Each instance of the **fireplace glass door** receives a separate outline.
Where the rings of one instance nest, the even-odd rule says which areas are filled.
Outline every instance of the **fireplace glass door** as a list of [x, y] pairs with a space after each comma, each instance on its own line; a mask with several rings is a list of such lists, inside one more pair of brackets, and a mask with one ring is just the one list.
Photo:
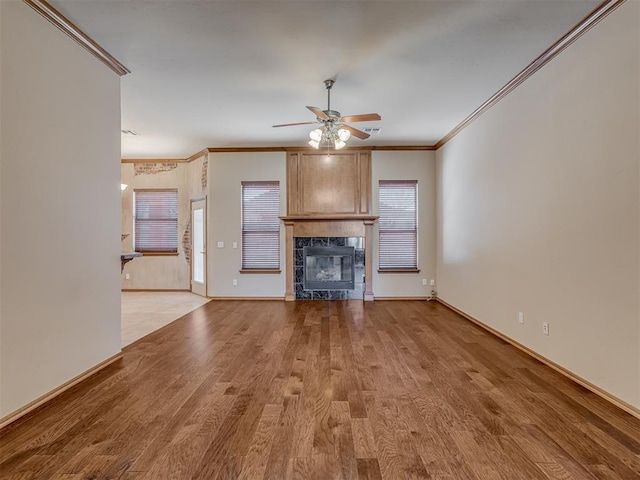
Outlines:
[[352, 247], [304, 247], [303, 251], [304, 257], [304, 274], [303, 281], [305, 290], [350, 290], [354, 289], [354, 259], [355, 249]]

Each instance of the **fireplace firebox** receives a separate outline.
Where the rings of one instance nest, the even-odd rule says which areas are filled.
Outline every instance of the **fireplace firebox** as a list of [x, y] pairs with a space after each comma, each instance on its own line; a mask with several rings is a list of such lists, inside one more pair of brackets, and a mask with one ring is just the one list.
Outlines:
[[353, 290], [355, 277], [354, 271], [355, 259], [355, 248], [350, 246], [306, 246], [303, 248], [304, 262], [304, 269], [303, 284], [305, 290]]

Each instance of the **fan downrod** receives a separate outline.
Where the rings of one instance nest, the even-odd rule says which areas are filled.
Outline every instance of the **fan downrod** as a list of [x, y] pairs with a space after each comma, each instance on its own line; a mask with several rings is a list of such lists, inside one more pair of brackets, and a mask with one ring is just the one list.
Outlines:
[[335, 79], [326, 79], [324, 82], [327, 92], [327, 109], [323, 111], [327, 115], [332, 118], [340, 118], [341, 116], [340, 112], [331, 109], [330, 102], [330, 92], [332, 87], [335, 83]]

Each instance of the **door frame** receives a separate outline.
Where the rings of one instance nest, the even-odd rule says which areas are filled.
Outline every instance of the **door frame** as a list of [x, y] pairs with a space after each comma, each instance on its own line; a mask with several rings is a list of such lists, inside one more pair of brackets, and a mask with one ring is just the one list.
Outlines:
[[[207, 268], [208, 264], [207, 260], [208, 250], [208, 245], [207, 241], [208, 235], [208, 223], [207, 218], [208, 204], [207, 195], [200, 196], [190, 199], [190, 209], [189, 213], [191, 226], [190, 243], [189, 247], [191, 251], [189, 266], [189, 286], [192, 293], [207, 297], [208, 297], [208, 275]], [[194, 243], [194, 226], [193, 221], [194, 203], [205, 201], [204, 202], [204, 213], [203, 217], [204, 225], [203, 238], [204, 254], [204, 281], [203, 285], [204, 289], [204, 295], [193, 290], [193, 271], [194, 251], [193, 247]]]

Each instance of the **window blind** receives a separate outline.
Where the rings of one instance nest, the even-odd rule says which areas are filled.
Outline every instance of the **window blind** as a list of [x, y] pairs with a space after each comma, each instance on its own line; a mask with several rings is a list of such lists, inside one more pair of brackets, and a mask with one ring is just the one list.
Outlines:
[[136, 252], [176, 253], [178, 241], [178, 194], [177, 189], [165, 189], [161, 190], [134, 190], [134, 247]]
[[280, 269], [280, 221], [279, 217], [280, 207], [279, 182], [275, 181], [267, 181], [259, 182], [242, 182], [242, 269]]
[[404, 181], [381, 181], [379, 183], [379, 269], [417, 269], [417, 181], [412, 180]]

